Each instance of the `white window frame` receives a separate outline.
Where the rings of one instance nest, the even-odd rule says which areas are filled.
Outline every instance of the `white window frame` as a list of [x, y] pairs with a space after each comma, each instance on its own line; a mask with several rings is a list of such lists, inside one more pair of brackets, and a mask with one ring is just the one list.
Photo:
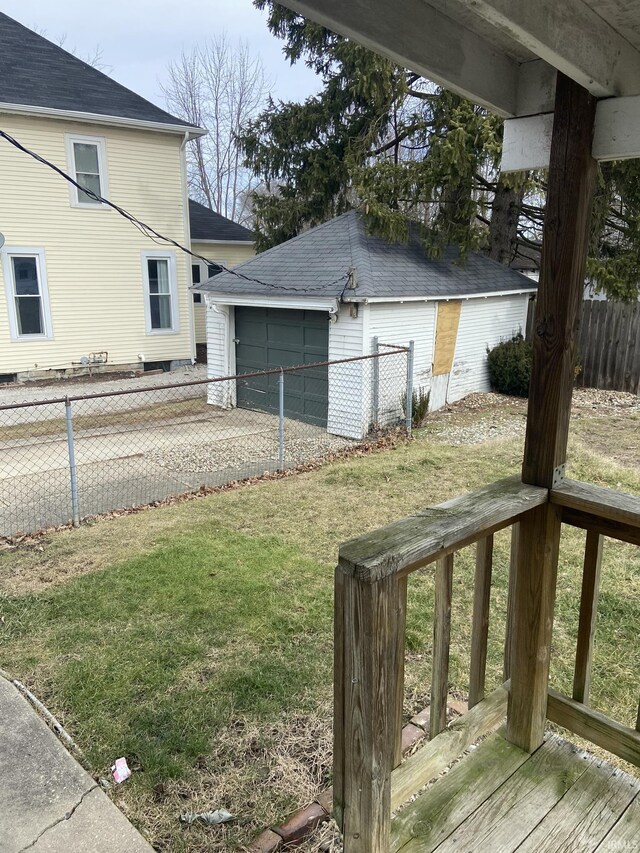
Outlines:
[[[74, 143], [87, 144], [97, 145], [98, 162], [101, 196], [108, 199], [108, 180], [106, 146], [106, 137], [74, 134], [65, 134], [65, 142], [68, 173], [77, 181], [77, 173], [75, 160]], [[107, 204], [101, 203], [84, 202], [79, 200], [79, 191], [73, 184], [69, 184], [70, 203], [72, 207], [77, 208], [105, 211], [110, 209]]]
[[[178, 299], [175, 251], [154, 251], [142, 250], [141, 256], [145, 322], [147, 335], [175, 335], [180, 333], [179, 303]], [[148, 265], [148, 260], [168, 260], [171, 314], [172, 326], [166, 329], [153, 329], [151, 323], [150, 296], [149, 286]]]
[[[28, 342], [53, 339], [53, 332], [46, 270], [45, 253], [44, 249], [40, 247], [15, 247], [5, 246], [2, 252], [2, 263], [6, 297], [7, 301], [10, 337], [13, 342]], [[39, 334], [20, 334], [15, 300], [16, 296], [13, 264], [12, 257], [35, 257], [40, 294], [43, 324], [43, 332]]]

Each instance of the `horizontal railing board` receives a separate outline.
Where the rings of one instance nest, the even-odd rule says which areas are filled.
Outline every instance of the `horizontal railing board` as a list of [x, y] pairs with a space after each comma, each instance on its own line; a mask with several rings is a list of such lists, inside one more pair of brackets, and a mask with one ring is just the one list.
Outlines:
[[571, 526], [594, 532], [606, 537], [640, 546], [640, 528], [622, 523], [600, 518], [594, 515], [567, 508], [562, 508], [562, 522]]
[[474, 492], [417, 513], [345, 543], [340, 547], [338, 567], [346, 574], [367, 582], [375, 582], [392, 574], [401, 575], [407, 574], [472, 543], [509, 525], [523, 514], [548, 501], [548, 489], [523, 483], [517, 478], [510, 478], [493, 483]]
[[601, 713], [549, 688], [548, 694], [547, 715], [549, 720], [569, 730], [575, 734], [635, 765], [640, 767], [640, 732], [610, 719]]
[[640, 529], [640, 497], [635, 496], [598, 486], [568, 479], [550, 491], [550, 501], [565, 508], [591, 515], [630, 527]]

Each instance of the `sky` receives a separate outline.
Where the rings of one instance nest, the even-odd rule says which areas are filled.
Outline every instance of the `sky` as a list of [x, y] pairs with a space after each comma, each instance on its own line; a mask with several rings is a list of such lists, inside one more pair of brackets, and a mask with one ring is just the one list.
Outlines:
[[318, 90], [318, 82], [313, 72], [299, 64], [292, 68], [282, 55], [282, 43], [267, 30], [265, 13], [254, 8], [251, 0], [110, 0], [100, 3], [83, 0], [0, 0], [1, 11], [56, 42], [65, 35], [64, 47], [85, 59], [99, 47], [102, 53], [103, 70], [119, 82], [160, 106], [166, 107], [159, 82], [165, 76], [168, 63], [210, 36], [226, 32], [232, 41], [241, 38], [248, 41], [253, 54], [260, 55], [273, 85], [273, 96], [285, 100], [301, 100]]

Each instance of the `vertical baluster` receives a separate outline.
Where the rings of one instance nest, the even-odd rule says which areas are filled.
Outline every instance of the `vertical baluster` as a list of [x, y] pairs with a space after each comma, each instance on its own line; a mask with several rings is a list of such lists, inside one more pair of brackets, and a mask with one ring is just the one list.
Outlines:
[[588, 529], [586, 539], [579, 621], [573, 689], [573, 699], [588, 705], [591, 682], [592, 656], [596, 624], [599, 593], [603, 538], [600, 534]]
[[392, 768], [399, 766], [402, 761], [402, 738], [403, 716], [404, 684], [405, 645], [406, 625], [406, 612], [408, 579], [406, 576], [397, 580], [397, 593], [395, 635], [393, 641], [393, 645], [395, 649], [395, 660], [393, 708], [392, 712], [393, 726], [392, 736], [394, 747]]
[[475, 705], [484, 698], [490, 604], [490, 597], [492, 574], [493, 546], [493, 536], [491, 535], [477, 542], [476, 552], [471, 650], [469, 697], [469, 709]]
[[453, 573], [454, 558], [452, 554], [444, 557], [437, 561], [435, 576], [434, 628], [432, 677], [430, 715], [430, 737], [433, 738], [446, 728], [446, 718], [448, 691], [448, 681]]
[[507, 600], [507, 608], [505, 634], [503, 681], [507, 681], [510, 677], [511, 671], [512, 643], [513, 631], [515, 583], [517, 575], [516, 568], [516, 563], [518, 547], [519, 526], [519, 522], [512, 524], [511, 535], [511, 543], [509, 573]]

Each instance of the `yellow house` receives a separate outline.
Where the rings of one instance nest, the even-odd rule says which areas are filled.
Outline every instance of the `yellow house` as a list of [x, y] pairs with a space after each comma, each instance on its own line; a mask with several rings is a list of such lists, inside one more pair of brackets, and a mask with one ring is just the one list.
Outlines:
[[[3, 60], [0, 128], [7, 136], [0, 137], [0, 232], [4, 238], [0, 260], [0, 378], [5, 380], [63, 375], [95, 365], [100, 369], [175, 367], [195, 360], [195, 338], [191, 293], [191, 258], [168, 242], [155, 241], [120, 214], [84, 190], [115, 203], [164, 236], [188, 247], [190, 242], [185, 143], [205, 131], [171, 115], [0, 12], [0, 54]], [[70, 176], [80, 187], [73, 186], [48, 163]], [[16, 143], [49, 162], [43, 163], [18, 148]]]
[[[194, 253], [203, 257], [208, 261], [192, 258], [191, 282], [196, 285], [205, 282], [220, 271], [217, 263], [230, 268], [251, 258], [255, 253], [254, 236], [250, 230], [235, 222], [190, 199], [189, 206], [191, 248]], [[193, 293], [195, 336], [199, 361], [206, 362], [206, 307], [201, 293]]]

